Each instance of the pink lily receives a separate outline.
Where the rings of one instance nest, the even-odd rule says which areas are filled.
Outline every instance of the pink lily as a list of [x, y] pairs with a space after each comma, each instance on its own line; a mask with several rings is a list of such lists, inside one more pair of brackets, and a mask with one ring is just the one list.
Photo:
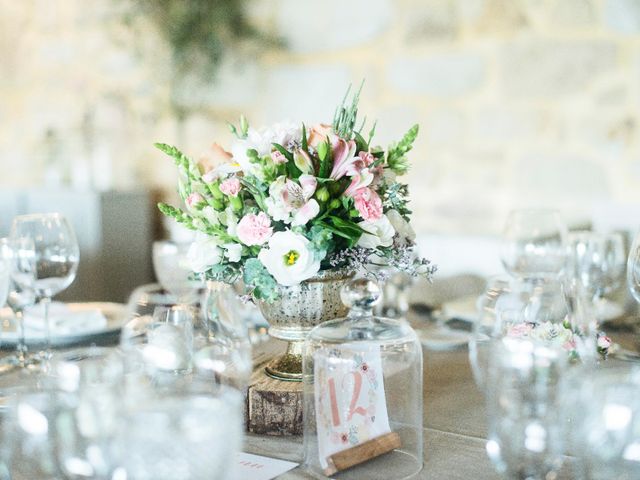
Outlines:
[[352, 170], [352, 164], [360, 158], [355, 157], [356, 145], [353, 140], [348, 141], [348, 142], [340, 138], [333, 144], [333, 156], [334, 162], [332, 171], [330, 175], [330, 179], [338, 180], [348, 174]]
[[352, 181], [351, 183], [344, 193], [344, 195], [352, 197], [361, 189], [368, 186], [373, 182], [374, 175], [366, 168], [352, 175]]

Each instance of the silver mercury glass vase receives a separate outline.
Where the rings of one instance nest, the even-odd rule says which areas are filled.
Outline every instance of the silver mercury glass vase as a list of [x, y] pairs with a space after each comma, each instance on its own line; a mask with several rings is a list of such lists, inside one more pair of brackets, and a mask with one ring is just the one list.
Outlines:
[[278, 286], [278, 299], [271, 303], [264, 301], [256, 300], [257, 305], [269, 324], [268, 335], [288, 342], [287, 349], [284, 354], [275, 358], [266, 366], [265, 370], [268, 375], [279, 380], [292, 381], [302, 381], [302, 347], [308, 333], [316, 326], [326, 321], [346, 316], [348, 309], [341, 301], [340, 294], [342, 287], [354, 277], [354, 272], [346, 269], [331, 269], [321, 271], [315, 276], [294, 286]]

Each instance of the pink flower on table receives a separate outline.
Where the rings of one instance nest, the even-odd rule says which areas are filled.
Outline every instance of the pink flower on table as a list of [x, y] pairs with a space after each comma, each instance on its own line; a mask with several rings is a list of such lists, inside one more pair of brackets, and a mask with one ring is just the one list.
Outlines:
[[604, 335], [600, 335], [597, 339], [597, 345], [598, 349], [605, 350], [609, 348], [611, 346], [612, 342], [610, 338], [608, 336]]
[[236, 228], [236, 233], [241, 242], [248, 246], [264, 244], [273, 235], [273, 230], [270, 219], [263, 211], [257, 214], [247, 214], [240, 220]]
[[241, 188], [240, 180], [236, 177], [231, 177], [221, 182], [220, 187], [221, 192], [226, 195], [234, 197], [237, 196]]
[[378, 194], [369, 188], [362, 188], [354, 194], [355, 206], [362, 218], [366, 221], [372, 221], [379, 220], [383, 214], [383, 210], [382, 201]]
[[284, 164], [288, 161], [284, 154], [277, 150], [275, 150], [270, 154], [271, 158], [276, 165]]
[[353, 171], [352, 164], [360, 157], [355, 157], [356, 145], [353, 140], [347, 141], [339, 137], [333, 145], [333, 168], [329, 178], [334, 180], [338, 180], [346, 175], [351, 171]]
[[529, 336], [532, 330], [532, 326], [527, 323], [518, 323], [518, 324], [511, 326], [508, 331], [507, 334], [508, 337], [517, 337], [515, 338], [525, 337]]
[[201, 194], [194, 192], [189, 195], [185, 200], [186, 207], [190, 210], [194, 210], [197, 205], [206, 201], [205, 200], [204, 198]]

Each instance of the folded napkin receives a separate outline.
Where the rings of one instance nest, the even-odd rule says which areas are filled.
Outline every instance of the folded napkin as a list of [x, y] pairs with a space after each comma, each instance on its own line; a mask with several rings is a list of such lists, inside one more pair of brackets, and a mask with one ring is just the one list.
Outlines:
[[[70, 309], [66, 304], [59, 302], [52, 302], [49, 307], [49, 318], [50, 332], [51, 336], [57, 336], [74, 335], [95, 332], [103, 330], [107, 325], [107, 320], [103, 314], [98, 309], [76, 310]], [[44, 307], [41, 305], [36, 305], [25, 310], [24, 317], [25, 333], [27, 337], [40, 337], [45, 334], [46, 328], [44, 317]]]

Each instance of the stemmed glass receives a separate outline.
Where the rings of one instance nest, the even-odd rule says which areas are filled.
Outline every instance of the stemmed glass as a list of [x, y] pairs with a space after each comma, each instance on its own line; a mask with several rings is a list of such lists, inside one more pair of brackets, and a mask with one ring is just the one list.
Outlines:
[[625, 261], [624, 241], [621, 235], [617, 233], [605, 234], [594, 232], [572, 232], [569, 236], [569, 247], [568, 275], [573, 277], [597, 311], [602, 312], [604, 304], [604, 296], [612, 292], [619, 286], [624, 273]]
[[640, 302], [640, 233], [636, 235], [636, 236], [632, 244], [627, 262], [627, 282], [629, 290], [637, 302]]
[[79, 261], [79, 247], [74, 231], [65, 217], [59, 213], [21, 215], [14, 219], [11, 228], [10, 239], [15, 257], [15, 262], [11, 277], [20, 289], [33, 291], [42, 304], [44, 311], [45, 343], [44, 350], [39, 353], [44, 360], [48, 360], [51, 354], [51, 344], [49, 318], [49, 307], [52, 297], [68, 287], [74, 281]]
[[153, 245], [153, 262], [154, 270], [159, 282], [163, 288], [176, 297], [179, 303], [192, 303], [195, 299], [198, 289], [202, 286], [202, 282], [192, 279], [192, 271], [188, 259], [188, 252], [191, 244], [186, 243], [177, 243], [170, 241], [156, 241]]
[[547, 209], [525, 209], [512, 211], [508, 216], [503, 235], [503, 240], [501, 248], [501, 260], [507, 272], [514, 277], [534, 281], [547, 278], [556, 278], [564, 271], [567, 254], [566, 250], [567, 234], [567, 228], [558, 211]]
[[0, 241], [0, 265], [3, 269], [2, 278], [0, 284], [0, 306], [4, 304], [3, 297], [15, 315], [18, 331], [18, 340], [16, 354], [4, 357], [0, 371], [4, 372], [9, 370], [16, 366], [21, 368], [25, 368], [31, 364], [35, 364], [36, 360], [28, 355], [28, 349], [26, 344], [25, 337], [23, 309], [35, 303], [35, 296], [32, 291], [20, 289], [11, 279], [11, 275], [15, 264], [15, 255], [9, 239], [3, 237]]

